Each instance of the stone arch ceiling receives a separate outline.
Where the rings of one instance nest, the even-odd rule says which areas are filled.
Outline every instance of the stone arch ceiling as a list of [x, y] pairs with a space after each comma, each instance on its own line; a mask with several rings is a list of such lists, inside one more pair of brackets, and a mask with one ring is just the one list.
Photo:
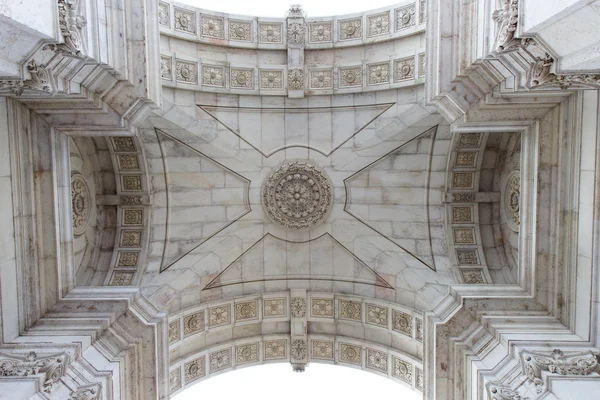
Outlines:
[[[476, 399], [497, 395], [536, 399], [552, 390], [552, 378], [577, 372], [597, 378], [597, 265], [597, 213], [598, 71], [564, 72], [562, 56], [521, 23], [533, 0], [503, 1], [501, 11], [477, 1], [413, 0], [353, 15], [311, 18], [294, 5], [284, 19], [232, 16], [168, 1], [124, 0], [112, 8], [107, 0], [57, 0], [52, 41], [46, 33], [25, 59], [0, 80], [0, 140], [0, 183], [9, 190], [0, 217], [11, 229], [1, 232], [0, 249], [16, 249], [0, 270], [2, 357], [17, 369], [35, 362], [54, 367], [34, 372], [42, 398], [164, 399], [206, 378], [240, 366], [286, 360], [299, 372], [312, 360], [359, 367], [393, 378], [429, 398]], [[103, 236], [103, 262], [85, 283], [76, 276], [83, 242], [76, 242], [71, 216], [84, 218], [82, 205], [110, 207], [113, 234]], [[69, 142], [101, 141], [100, 175], [85, 172], [112, 190], [73, 191], [72, 174], [81, 160], [69, 157]], [[589, 364], [583, 369], [569, 369], [575, 359]], [[567, 11], [582, 14], [582, 1]], [[543, 29], [556, 28], [554, 17]]]

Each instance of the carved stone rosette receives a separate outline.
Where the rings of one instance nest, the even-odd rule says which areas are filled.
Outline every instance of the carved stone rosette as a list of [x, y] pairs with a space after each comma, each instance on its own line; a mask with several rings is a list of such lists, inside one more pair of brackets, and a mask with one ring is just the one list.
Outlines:
[[262, 190], [262, 202], [267, 215], [276, 223], [289, 229], [298, 230], [308, 229], [322, 222], [330, 212], [333, 201], [333, 187], [327, 175], [319, 168], [305, 161], [289, 161], [274, 169], [272, 173], [267, 177]]

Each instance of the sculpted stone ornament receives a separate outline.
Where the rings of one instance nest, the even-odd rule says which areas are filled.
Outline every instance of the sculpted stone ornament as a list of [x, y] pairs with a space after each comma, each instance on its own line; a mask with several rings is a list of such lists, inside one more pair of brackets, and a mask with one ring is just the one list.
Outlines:
[[68, 400], [96, 400], [100, 398], [100, 393], [101, 385], [94, 385], [90, 387], [80, 388], [78, 390], [71, 393]]
[[304, 87], [304, 71], [300, 69], [293, 69], [289, 71], [288, 76], [288, 85], [289, 89], [294, 90], [302, 90]]
[[22, 95], [26, 89], [29, 90], [45, 94], [53, 94], [49, 70], [43, 66], [37, 64], [35, 60], [31, 60], [27, 65], [27, 70], [30, 75], [30, 79], [22, 80], [16, 80], [0, 81], [0, 90], [5, 89], [10, 89], [11, 93], [17, 96]]
[[298, 4], [295, 4], [291, 5], [289, 10], [286, 13], [286, 17], [289, 18], [303, 18], [307, 15], [306, 14], [302, 9], [302, 5]]
[[327, 175], [319, 168], [305, 161], [289, 161], [274, 169], [264, 183], [262, 191], [262, 200], [264, 209], [273, 222], [289, 229], [298, 230], [308, 229], [322, 222], [328, 215], [331, 209], [333, 201], [333, 187]]
[[520, 171], [512, 171], [507, 180], [504, 198], [504, 208], [508, 225], [513, 231], [518, 232], [520, 223]]
[[542, 379], [542, 371], [565, 376], [570, 375], [575, 375], [584, 376], [589, 374], [598, 370], [598, 356], [591, 352], [566, 355], [559, 349], [555, 349], [550, 355], [525, 351], [521, 354], [523, 370], [527, 377], [536, 387], [537, 392], [540, 393], [544, 390], [544, 383]]
[[289, 43], [297, 44], [304, 43], [305, 37], [305, 28], [303, 23], [294, 22], [292, 23], [288, 23], [287, 28], [287, 37]]
[[535, 88], [551, 86], [557, 86], [564, 90], [574, 86], [580, 88], [600, 88], [600, 74], [572, 74], [566, 75], [560, 74], [556, 74], [552, 72], [554, 65], [554, 59], [548, 54], [546, 54], [545, 58], [538, 58], [531, 67], [530, 72], [530, 80], [529, 84], [531, 88]]
[[518, 0], [502, 0], [502, 8], [493, 12], [492, 19], [498, 24], [498, 28], [494, 45], [494, 50], [497, 52], [504, 52], [508, 50], [508, 47], [511, 47], [511, 42], [516, 39], [515, 34], [517, 28], [518, 18]]
[[68, 360], [68, 358], [65, 354], [39, 359], [35, 352], [30, 352], [23, 358], [18, 358], [11, 356], [0, 354], [0, 377], [26, 377], [46, 373], [43, 389], [44, 393], [50, 393], [54, 385], [65, 373]]
[[59, 52], [65, 55], [75, 56], [78, 57], [82, 55], [84, 49], [83, 40], [83, 29], [87, 22], [85, 17], [76, 13], [78, 4], [78, 0], [58, 0], [59, 22], [61, 33], [64, 39], [64, 43], [55, 46], [55, 51]]
[[76, 235], [80, 235], [84, 233], [89, 221], [90, 207], [90, 196], [88, 187], [82, 175], [74, 175], [71, 179], [72, 212], [73, 233]]
[[486, 386], [488, 392], [488, 396], [490, 400], [529, 400], [529, 398], [520, 396], [517, 392], [508, 386], [500, 383], [501, 382], [489, 382]]

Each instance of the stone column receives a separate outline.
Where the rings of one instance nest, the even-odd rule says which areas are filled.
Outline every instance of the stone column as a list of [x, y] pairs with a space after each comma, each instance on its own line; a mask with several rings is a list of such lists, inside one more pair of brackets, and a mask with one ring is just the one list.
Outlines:
[[292, 5], [286, 15], [287, 31], [288, 61], [288, 72], [287, 77], [288, 97], [293, 98], [304, 98], [304, 50], [306, 34], [304, 15], [301, 5]]

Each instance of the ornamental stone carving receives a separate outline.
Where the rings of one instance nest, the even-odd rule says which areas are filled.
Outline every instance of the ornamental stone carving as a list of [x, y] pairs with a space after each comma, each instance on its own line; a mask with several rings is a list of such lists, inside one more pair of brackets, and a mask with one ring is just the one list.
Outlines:
[[0, 81], [0, 90], [6, 89], [10, 91], [13, 95], [18, 96], [22, 95], [26, 89], [44, 94], [52, 94], [52, 86], [50, 76], [50, 71], [42, 65], [38, 65], [35, 60], [31, 60], [27, 65], [27, 71], [29, 74], [30, 78], [23, 81], [21, 80], [10, 80]]
[[362, 347], [344, 343], [340, 343], [340, 361], [360, 365], [361, 363], [361, 348]]
[[225, 87], [225, 78], [224, 67], [218, 66], [202, 65], [202, 84], [208, 86]]
[[340, 88], [362, 86], [362, 67], [358, 66], [359, 67], [340, 68]]
[[567, 75], [561, 74], [556, 74], [552, 72], [554, 64], [554, 60], [550, 55], [546, 54], [545, 58], [538, 58], [533, 64], [529, 72], [530, 76], [529, 84], [531, 88], [545, 87], [550, 86], [557, 86], [564, 90], [572, 87], [591, 88], [600, 88], [600, 74], [571, 74]]
[[23, 358], [0, 354], [0, 377], [27, 377], [45, 373], [45, 380], [43, 384], [43, 391], [49, 394], [55, 383], [63, 376], [66, 371], [68, 356], [64, 355], [53, 356], [45, 358], [39, 359], [35, 352], [30, 352]]
[[197, 83], [197, 70], [198, 66], [197, 63], [178, 60], [176, 62], [176, 80], [179, 82], [195, 84]]
[[181, 9], [175, 7], [174, 9], [175, 23], [174, 30], [192, 34], [196, 34], [196, 13]]
[[253, 344], [242, 345], [236, 347], [236, 364], [241, 364], [254, 362], [258, 362], [258, 343], [251, 343]]
[[240, 41], [252, 41], [252, 22], [234, 21], [230, 20], [229, 27], [229, 35], [231, 40]]
[[302, 8], [302, 5], [298, 4], [293, 4], [289, 6], [291, 7], [290, 8], [286, 13], [286, 17], [289, 18], [304, 18], [306, 14], [305, 13]]
[[390, 16], [388, 11], [384, 13], [370, 16], [368, 16], [368, 35], [369, 37], [381, 35], [389, 33], [390, 27]]
[[73, 233], [77, 236], [83, 234], [88, 226], [90, 211], [90, 204], [91, 200], [87, 184], [83, 176], [76, 174], [71, 177], [72, 216]]
[[385, 62], [387, 63], [376, 64], [368, 66], [368, 81], [369, 85], [383, 84], [389, 82], [389, 63]]
[[83, 388], [79, 388], [77, 391], [71, 392], [70, 396], [69, 396], [68, 400], [96, 400], [100, 398], [100, 394], [101, 386], [97, 384], [92, 386]]
[[282, 43], [282, 23], [259, 23], [259, 42], [264, 43]]
[[408, 336], [412, 336], [412, 317], [411, 315], [397, 310], [393, 310], [392, 327], [393, 330], [399, 332]]
[[309, 24], [309, 42], [311, 43], [332, 42], [332, 30], [333, 32], [332, 22], [322, 22], [318, 23], [313, 23]]
[[461, 269], [461, 273], [463, 280], [464, 284], [485, 284], [486, 282], [483, 274], [483, 270], [479, 268], [474, 269]]
[[339, 39], [342, 40], [360, 39], [362, 36], [362, 19], [355, 19], [353, 20], [339, 21]]
[[159, 11], [158, 18], [159, 24], [168, 27], [170, 26], [170, 8], [169, 4], [163, 2], [159, 2]]
[[381, 351], [369, 348], [367, 351], [367, 368], [376, 370], [382, 372], [387, 373], [388, 367], [388, 357], [386, 353]]
[[494, 11], [492, 18], [498, 25], [494, 46], [494, 50], [497, 52], [504, 52], [513, 47], [513, 43], [516, 39], [515, 34], [517, 28], [518, 18], [518, 0], [502, 0], [502, 9]]
[[413, 57], [409, 58], [394, 61], [394, 81], [396, 82], [414, 79], [415, 77], [415, 61]]
[[168, 80], [172, 80], [172, 58], [168, 56], [161, 56], [160, 62], [161, 78], [164, 79]]
[[333, 71], [329, 69], [327, 70], [314, 70], [310, 72], [310, 89], [329, 89], [333, 88]]
[[312, 348], [312, 352], [310, 357], [318, 359], [334, 360], [334, 344], [332, 341], [312, 340], [311, 342]]
[[304, 318], [306, 315], [306, 303], [305, 299], [298, 297], [297, 298], [293, 298], [291, 301], [291, 311], [292, 317], [297, 318]]
[[217, 38], [224, 38], [224, 19], [222, 18], [204, 15], [201, 15], [201, 35], [203, 36]]
[[291, 348], [291, 353], [292, 359], [299, 360], [305, 360], [307, 357], [307, 348], [306, 341], [302, 339], [297, 339], [292, 341]]
[[266, 213], [272, 221], [288, 229], [299, 230], [309, 229], [322, 222], [328, 215], [331, 209], [333, 201], [333, 185], [323, 170], [305, 161], [288, 161], [273, 170], [264, 183], [262, 191], [262, 202]]
[[416, 8], [414, 4], [408, 6], [402, 7], [395, 10], [396, 20], [395, 18], [396, 24], [396, 31], [407, 29], [415, 25], [416, 22], [415, 19]]
[[384, 327], [387, 327], [388, 323], [388, 309], [382, 306], [371, 304], [367, 304], [366, 323], [369, 324], [376, 325]]
[[517, 392], [508, 386], [503, 384], [499, 382], [490, 382], [486, 384], [489, 400], [529, 400], [528, 398], [524, 398], [520, 396]]
[[286, 340], [269, 340], [264, 342], [264, 360], [275, 359], [281, 359], [286, 357]]
[[339, 300], [339, 317], [342, 319], [346, 319], [360, 321], [361, 319], [361, 303], [359, 302]]
[[287, 30], [287, 37], [289, 43], [297, 44], [304, 43], [305, 37], [305, 28], [303, 23], [294, 22], [292, 23], [288, 23]]
[[401, 359], [393, 356], [392, 359], [392, 376], [399, 379], [412, 384], [412, 365], [408, 362]]
[[279, 70], [262, 70], [259, 72], [260, 82], [260, 89], [267, 90], [279, 90], [283, 89], [283, 71]]
[[280, 298], [276, 299], [263, 299], [263, 318], [268, 318], [283, 317], [286, 315], [285, 306], [286, 298]]
[[520, 223], [520, 171], [517, 170], [510, 173], [507, 180], [504, 196], [504, 207], [507, 223], [511, 230], [518, 232]]
[[76, 11], [78, 7], [78, 0], [58, 0], [59, 27], [65, 43], [60, 44], [55, 50], [61, 52], [62, 54], [74, 56], [80, 56], [84, 50], [83, 29], [87, 23], [86, 18], [82, 15], [78, 15]]
[[242, 69], [230, 68], [230, 87], [235, 88], [252, 89], [254, 85], [253, 78], [253, 70], [249, 69]]

